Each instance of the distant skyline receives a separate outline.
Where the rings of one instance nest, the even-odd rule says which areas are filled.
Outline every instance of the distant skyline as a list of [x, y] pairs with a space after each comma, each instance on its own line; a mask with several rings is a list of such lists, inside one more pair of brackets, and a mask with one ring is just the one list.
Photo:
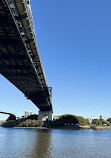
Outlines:
[[[66, 113], [70, 113], [76, 115], [82, 116], [86, 118], [95, 118], [102, 114], [103, 118], [108, 119], [106, 118], [111, 117], [111, 19], [111, 1], [97, 0], [90, 1], [88, 0], [69, 0], [32, 0], [31, 3], [32, 11], [34, 22], [37, 41], [39, 50], [47, 81], [49, 87], [52, 87], [52, 99], [53, 105], [54, 115], [58, 115]], [[22, 116], [26, 110], [30, 110], [34, 113], [38, 113], [38, 108], [29, 100], [27, 100], [25, 96], [20, 91], [1, 75], [0, 76], [0, 111], [3, 111], [13, 113], [18, 116]], [[7, 118], [8, 117], [0, 113], [0, 120]]]

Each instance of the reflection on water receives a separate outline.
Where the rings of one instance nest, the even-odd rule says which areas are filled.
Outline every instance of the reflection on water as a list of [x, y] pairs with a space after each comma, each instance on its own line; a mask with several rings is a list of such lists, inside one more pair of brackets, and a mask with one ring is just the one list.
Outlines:
[[18, 129], [4, 128], [0, 128], [0, 158], [111, 158], [111, 130], [94, 131], [92, 130], [77, 130], [73, 131], [69, 130], [47, 130], [27, 129]]
[[33, 149], [29, 157], [32, 158], [34, 158], [34, 156], [38, 158], [45, 158], [46, 157], [51, 158], [51, 154], [50, 156], [51, 150], [51, 141], [52, 143], [51, 136], [51, 132], [49, 131], [41, 130], [43, 131], [39, 131], [37, 134], [37, 136], [34, 143]]

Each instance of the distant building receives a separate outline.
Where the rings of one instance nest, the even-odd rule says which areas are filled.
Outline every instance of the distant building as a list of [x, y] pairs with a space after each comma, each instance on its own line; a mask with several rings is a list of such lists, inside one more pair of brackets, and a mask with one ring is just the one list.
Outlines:
[[100, 115], [100, 120], [102, 120], [102, 115]]
[[92, 123], [93, 119], [89, 118], [85, 119], [88, 120], [91, 125]]
[[25, 118], [31, 115], [32, 115], [32, 111], [27, 111], [29, 110], [25, 111]]
[[62, 117], [64, 115], [57, 115], [59, 116], [54, 116], [54, 120], [56, 120]]

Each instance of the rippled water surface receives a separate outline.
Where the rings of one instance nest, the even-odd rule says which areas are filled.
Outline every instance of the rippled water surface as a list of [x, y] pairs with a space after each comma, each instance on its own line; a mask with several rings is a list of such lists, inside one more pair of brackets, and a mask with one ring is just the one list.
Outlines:
[[0, 158], [111, 158], [111, 130], [103, 130], [99, 131], [89, 130], [65, 130], [55, 129], [47, 130], [27, 129], [18, 129], [4, 128], [0, 128]]

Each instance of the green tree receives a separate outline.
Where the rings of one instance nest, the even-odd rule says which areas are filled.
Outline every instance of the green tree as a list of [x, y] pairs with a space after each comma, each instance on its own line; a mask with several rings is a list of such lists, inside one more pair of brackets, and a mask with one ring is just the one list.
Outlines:
[[94, 119], [92, 122], [92, 124], [98, 125], [96, 126], [102, 125], [102, 124], [101, 120], [97, 119]]
[[38, 120], [38, 115], [34, 114], [29, 116], [28, 115], [27, 119], [36, 120]]
[[81, 126], [88, 125], [90, 124], [88, 120], [87, 121], [84, 117], [78, 116], [76, 116], [78, 121], [78, 125], [83, 125]]
[[105, 120], [102, 120], [102, 125], [105, 124], [108, 126], [110, 126], [110, 122]]
[[15, 120], [8, 120], [10, 121], [6, 121], [6, 122], [2, 124], [2, 127], [13, 127], [17, 126], [18, 122]]
[[10, 120], [16, 120], [16, 116], [12, 114], [10, 114], [10, 115], [7, 120], [7, 121]]
[[107, 121], [109, 121], [111, 124], [111, 118], [108, 118]]
[[66, 125], [77, 124], [78, 124], [78, 121], [76, 117], [72, 115], [68, 114], [64, 115], [60, 118], [63, 122], [65, 126], [66, 123]]
[[111, 125], [109, 121], [106, 121], [107, 126], [110, 126]]

